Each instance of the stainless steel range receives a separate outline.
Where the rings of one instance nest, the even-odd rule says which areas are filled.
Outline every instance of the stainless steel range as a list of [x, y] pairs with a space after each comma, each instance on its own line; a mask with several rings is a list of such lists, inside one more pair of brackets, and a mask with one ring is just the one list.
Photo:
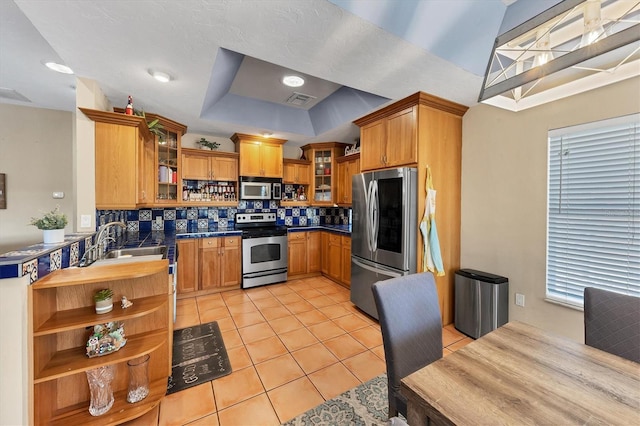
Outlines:
[[276, 225], [276, 213], [238, 213], [235, 218], [236, 228], [242, 230], [243, 269], [242, 274], [242, 288], [249, 288], [267, 284], [282, 282], [287, 280], [287, 270], [288, 252], [287, 231], [286, 227]]

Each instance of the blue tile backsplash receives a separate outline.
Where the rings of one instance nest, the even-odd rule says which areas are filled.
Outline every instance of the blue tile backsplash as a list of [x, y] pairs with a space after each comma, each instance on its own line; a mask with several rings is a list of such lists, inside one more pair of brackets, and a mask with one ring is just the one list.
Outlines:
[[276, 201], [239, 201], [238, 208], [218, 207], [183, 207], [156, 209], [124, 210], [97, 210], [98, 227], [111, 221], [125, 221], [128, 231], [175, 230], [183, 231], [194, 228], [211, 228], [215, 227], [224, 228], [236, 226], [234, 221], [236, 213], [271, 212], [276, 214], [278, 225], [297, 226], [320, 225], [328, 224], [343, 225], [349, 225], [350, 208], [331, 207], [327, 208], [309, 207], [280, 207]]

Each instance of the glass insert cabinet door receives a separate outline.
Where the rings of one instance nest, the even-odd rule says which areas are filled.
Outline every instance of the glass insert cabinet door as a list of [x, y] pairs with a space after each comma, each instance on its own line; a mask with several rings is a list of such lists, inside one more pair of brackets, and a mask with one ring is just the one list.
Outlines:
[[178, 133], [165, 129], [160, 132], [156, 137], [157, 151], [157, 193], [156, 197], [158, 201], [178, 201], [178, 180], [179, 182], [178, 157], [179, 137]]
[[316, 150], [314, 153], [314, 200], [320, 202], [331, 202], [332, 200], [332, 151], [330, 150]]

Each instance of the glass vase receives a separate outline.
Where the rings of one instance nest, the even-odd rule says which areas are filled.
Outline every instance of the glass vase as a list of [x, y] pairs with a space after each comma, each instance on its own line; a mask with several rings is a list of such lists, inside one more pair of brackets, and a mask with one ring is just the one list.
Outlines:
[[111, 383], [115, 375], [115, 365], [108, 365], [86, 371], [90, 392], [91, 398], [89, 410], [90, 414], [94, 416], [99, 416], [109, 411], [113, 405], [114, 401], [113, 392], [111, 387]]
[[127, 396], [127, 402], [131, 403], [135, 403], [142, 400], [148, 396], [149, 392], [149, 387], [148, 368], [150, 356], [148, 354], [134, 359], [127, 362], [129, 373], [129, 380]]

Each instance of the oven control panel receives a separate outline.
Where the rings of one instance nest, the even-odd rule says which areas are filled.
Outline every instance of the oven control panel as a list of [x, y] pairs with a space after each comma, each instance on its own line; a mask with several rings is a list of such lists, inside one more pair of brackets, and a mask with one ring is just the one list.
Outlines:
[[245, 223], [276, 223], [276, 213], [243, 213], [241, 214], [236, 214], [236, 223], [242, 224]]

